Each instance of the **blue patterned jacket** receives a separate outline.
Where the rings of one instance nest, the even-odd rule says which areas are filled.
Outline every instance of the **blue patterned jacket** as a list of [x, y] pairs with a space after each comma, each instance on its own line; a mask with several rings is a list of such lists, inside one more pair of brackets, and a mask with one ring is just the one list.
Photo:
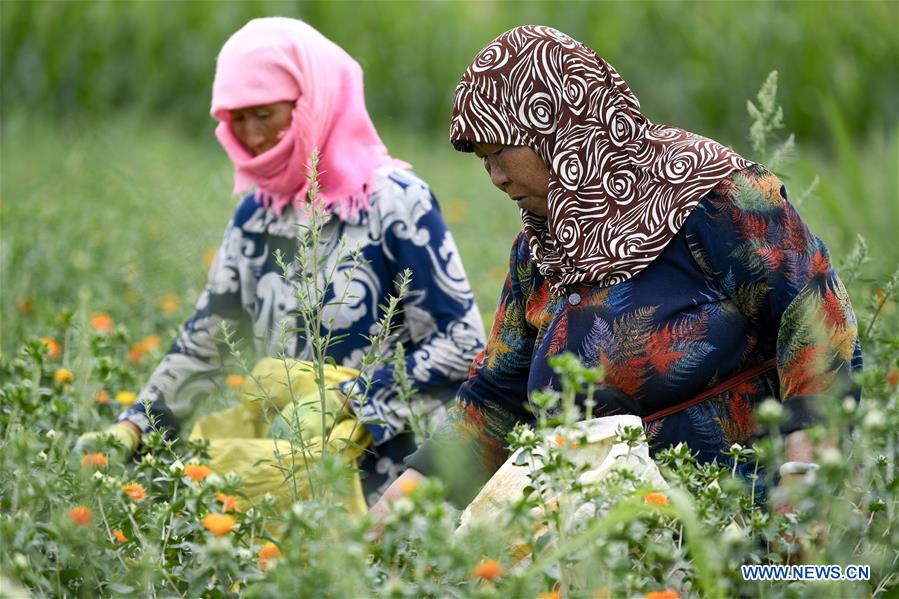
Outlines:
[[[397, 400], [393, 389], [393, 366], [386, 360], [400, 343], [405, 350], [407, 371], [420, 403], [415, 411], [428, 412], [453, 395], [484, 343], [483, 324], [457, 249], [428, 185], [409, 171], [388, 166], [380, 171], [368, 208], [355, 219], [325, 218], [319, 255], [327, 257], [326, 267], [317, 274], [323, 286], [324, 272], [335, 271], [326, 289], [322, 323], [339, 340], [327, 353], [340, 365], [358, 368], [371, 345], [368, 337], [376, 333], [386, 297], [396, 294], [395, 282], [405, 269], [412, 269], [412, 282], [395, 323], [395, 334], [381, 352], [382, 365], [367, 374], [353, 407], [373, 436], [375, 446], [388, 441], [405, 428], [411, 407]], [[193, 412], [199, 400], [223, 384], [228, 353], [222, 337], [223, 322], [251, 341], [258, 358], [283, 354], [299, 359], [311, 359], [312, 348], [302, 331], [295, 290], [300, 273], [296, 256], [298, 230], [309, 218], [305, 211], [288, 207], [280, 217], [262, 207], [251, 194], [241, 201], [227, 230], [193, 315], [186, 321], [171, 348], [140, 393], [139, 401], [119, 415], [145, 431], [151, 428], [146, 407], [163, 426], [174, 429]], [[287, 264], [286, 274], [275, 259], [278, 250]], [[358, 248], [361, 258], [353, 268], [351, 256]]]

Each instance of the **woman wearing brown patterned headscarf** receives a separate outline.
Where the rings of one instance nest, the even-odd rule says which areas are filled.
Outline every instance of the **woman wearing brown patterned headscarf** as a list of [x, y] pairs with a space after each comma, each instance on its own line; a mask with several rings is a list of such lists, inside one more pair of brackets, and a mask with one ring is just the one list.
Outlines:
[[523, 26], [504, 33], [477, 54], [456, 89], [450, 137], [455, 149], [481, 156], [493, 183], [521, 207], [523, 228], [513, 245], [508, 275], [487, 346], [475, 361], [448, 420], [433, 438], [408, 459], [407, 479], [442, 474], [436, 466], [441, 455], [473, 455], [482, 472], [447, 481], [451, 496], [464, 503], [507, 457], [505, 438], [515, 423], [535, 420], [527, 408], [530, 392], [560, 386], [546, 360], [559, 353], [572, 352], [587, 366], [602, 367], [606, 377], [594, 397], [593, 416], [640, 415], [653, 450], [684, 441], [704, 461], [729, 461], [723, 453], [734, 443], [749, 443], [757, 434], [754, 409], [767, 396], [779, 398], [789, 419], [780, 428], [787, 436], [787, 461], [779, 472], [785, 479], [815, 469], [803, 429], [815, 422], [819, 396], [855, 392], [850, 375], [862, 366], [856, 323], [845, 289], [831, 266], [825, 245], [805, 226], [776, 176], [717, 142], [675, 127], [654, 124], [641, 113], [637, 98], [616, 71], [594, 51], [551, 27]]

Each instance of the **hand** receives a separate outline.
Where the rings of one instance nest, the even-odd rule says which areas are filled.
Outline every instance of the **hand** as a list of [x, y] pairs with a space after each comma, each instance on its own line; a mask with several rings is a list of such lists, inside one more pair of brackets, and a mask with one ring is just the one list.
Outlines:
[[354, 411], [352, 402], [349, 397], [344, 394], [343, 391], [338, 388], [335, 391], [344, 411], [351, 416], [355, 416], [355, 411]]
[[132, 423], [124, 421], [113, 424], [101, 432], [94, 431], [85, 433], [80, 436], [72, 452], [79, 456], [89, 453], [97, 452], [104, 446], [103, 437], [111, 437], [124, 446], [124, 451], [116, 452], [116, 456], [123, 461], [127, 460], [138, 447], [140, 436], [140, 430]]
[[[781, 475], [779, 482], [772, 494], [772, 507], [774, 511], [785, 516], [797, 513], [792, 501], [798, 489], [808, 481], [808, 477], [814, 476], [814, 470], [803, 472], [792, 472], [788, 471]], [[814, 448], [805, 431], [801, 430], [789, 434], [784, 438], [785, 462], [796, 462], [814, 465]], [[801, 562], [807, 561], [803, 547], [798, 538], [791, 534], [785, 536], [785, 540], [789, 542], [791, 546], [788, 551], [788, 558], [796, 558]], [[810, 524], [811, 542], [825, 538], [822, 531], [826, 528], [820, 521]]]
[[786, 515], [786, 514], [795, 513], [795, 508], [792, 504], [790, 498], [791, 488], [805, 480], [808, 475], [804, 474], [789, 474], [791, 475], [781, 476], [773, 496], [773, 507], [776, 512]]
[[325, 430], [322, 430], [322, 408], [321, 397], [318, 392], [302, 396], [282, 409], [280, 413], [272, 420], [268, 433], [269, 438], [289, 439], [295, 437], [298, 427], [306, 440], [323, 435], [344, 417], [344, 409], [348, 403], [342, 393], [337, 390], [327, 389], [324, 394]]
[[384, 523], [390, 512], [389, 503], [404, 496], [408, 493], [407, 489], [416, 487], [426, 478], [423, 474], [409, 467], [390, 485], [375, 505], [371, 507], [368, 513], [372, 520], [372, 525], [368, 531], [374, 535], [374, 540], [379, 540], [383, 533]]

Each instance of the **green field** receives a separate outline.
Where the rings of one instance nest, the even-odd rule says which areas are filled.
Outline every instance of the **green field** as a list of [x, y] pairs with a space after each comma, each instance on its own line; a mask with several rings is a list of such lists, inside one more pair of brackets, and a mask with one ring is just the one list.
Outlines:
[[137, 308], [122, 304], [123, 289], [134, 286], [143, 305], [168, 292], [190, 302], [204, 280], [199, 257], [217, 243], [235, 201], [229, 197], [229, 166], [212, 136], [213, 122], [207, 113], [216, 52], [227, 36], [251, 17], [273, 15], [303, 17], [347, 49], [365, 68], [368, 103], [374, 119], [393, 154], [410, 162], [434, 188], [458, 242], [483, 312], [491, 314], [509, 243], [517, 229], [517, 214], [490, 186], [475, 160], [454, 153], [445, 141], [453, 86], [472, 55], [497, 33], [527, 22], [554, 25], [589, 44], [609, 59], [632, 86], [649, 118], [714, 137], [756, 161], [746, 136], [750, 121], [745, 107], [770, 71], [780, 71], [779, 97], [788, 129], [797, 135], [796, 159], [781, 173], [795, 199], [817, 175], [821, 180], [816, 195], [804, 201], [800, 212], [831, 248], [837, 264], [860, 234], [868, 241], [873, 261], [870, 271], [883, 279], [899, 261], [896, 239], [899, 222], [896, 167], [899, 106], [899, 4], [888, 2], [532, 2], [341, 2], [258, 0], [212, 4], [205, 2], [12, 2], [0, 4], [0, 79], [3, 245], [2, 350], [11, 352], [28, 324], [12, 322], [19, 298], [37, 296], [39, 312], [73, 304], [83, 289], [92, 308], [112, 310], [123, 320]]
[[[0, 1], [0, 472], [0, 597], [20, 584], [38, 596], [272, 597], [304, 595], [348, 597], [560, 597], [653, 597], [650, 592], [672, 590], [666, 597], [895, 597], [899, 587], [899, 307], [899, 29], [899, 2], [355, 2], [253, 0], [246, 2], [35, 2]], [[601, 51], [629, 82], [650, 118], [715, 138], [760, 162], [792, 131], [798, 148], [777, 170], [806, 223], [826, 242], [858, 313], [864, 353], [863, 402], [824, 401], [827, 423], [810, 434], [835, 443], [818, 451], [821, 472], [792, 498], [798, 514], [787, 518], [758, 505], [726, 467], [697, 465], [681, 448], [657, 457], [669, 489], [648, 489], [623, 476], [581, 489], [543, 520], [532, 513], [542, 505], [532, 496], [501, 513], [492, 527], [455, 535], [456, 515], [436, 482], [411, 490], [390, 519], [381, 543], [373, 543], [364, 520], [350, 517], [330, 493], [350, 470], [334, 460], [313, 471], [326, 490], [284, 512], [263, 501], [250, 510], [239, 496], [241, 483], [223, 473], [192, 482], [180, 464], [205, 460], [201, 446], [146, 437], [140, 463], [87, 468], [71, 451], [78, 434], [106, 426], [120, 409], [116, 394], [137, 392], [174, 338], [205, 283], [209, 252], [218, 246], [237, 199], [231, 195], [232, 167], [214, 138], [207, 110], [215, 54], [225, 38], [251, 16], [303, 16], [349, 51], [365, 68], [371, 115], [393, 156], [406, 160], [432, 186], [459, 248], [486, 325], [490, 326], [513, 238], [520, 228], [518, 209], [490, 184], [479, 159], [453, 151], [446, 138], [453, 85], [473, 54], [497, 33], [529, 21], [555, 25]], [[869, 582], [748, 583], [739, 576], [741, 563], [871, 565]], [[777, 70], [785, 123], [762, 157], [749, 142], [747, 105], [771, 70]], [[576, 485], [568, 446], [549, 436], [543, 446], [558, 466], [535, 477], [537, 493]], [[731, 448], [738, 460], [777, 465], [783, 451], [776, 408], [762, 419], [771, 432], [756, 448]], [[599, 512], [581, 527], [562, 516], [586, 496]], [[219, 494], [239, 495], [233, 523], [204, 524], [206, 515], [227, 511]], [[260, 557], [276, 542], [283, 565], [268, 571]], [[90, 325], [95, 314], [108, 314], [115, 326], [107, 333]], [[155, 335], [159, 345], [134, 354], [136, 345]], [[207, 408], [236, 400], [225, 388]], [[536, 555], [533, 565], [518, 561], [522, 546]], [[40, 338], [54, 338], [61, 352], [55, 356]], [[147, 501], [123, 491], [136, 482]]]
[[[231, 166], [213, 139], [184, 135], [163, 118], [120, 115], [51, 125], [14, 114], [5, 119], [2, 140], [2, 288], [3, 350], [14, 351], [26, 334], [36, 335], [57, 310], [82, 306], [96, 312], [107, 311], [118, 321], [129, 325], [134, 335], [173, 332], [158, 330], [158, 300], [173, 293], [183, 300], [178, 316], [186, 316], [205, 280], [204, 253], [218, 245], [236, 201], [230, 194]], [[813, 195], [803, 200], [799, 210], [815, 232], [825, 240], [839, 266], [859, 235], [867, 240], [872, 260], [866, 273], [878, 279], [887, 278], [897, 264], [897, 225], [896, 134], [872, 135], [862, 144], [844, 139], [844, 126], [835, 114], [832, 135], [836, 155], [800, 144], [796, 161], [788, 166], [783, 178], [797, 198], [817, 175], [821, 181]], [[384, 129], [383, 136], [394, 155], [413, 164], [417, 172], [432, 185], [456, 239], [482, 311], [489, 324], [503, 278], [511, 242], [520, 225], [517, 209], [492, 187], [478, 159], [455, 152], [440, 134], [417, 135]], [[29, 318], [17, 318], [17, 305], [24, 297], [33, 299], [36, 314]], [[745, 138], [725, 141], [737, 148], [749, 149]], [[866, 300], [860, 290], [856, 302]]]

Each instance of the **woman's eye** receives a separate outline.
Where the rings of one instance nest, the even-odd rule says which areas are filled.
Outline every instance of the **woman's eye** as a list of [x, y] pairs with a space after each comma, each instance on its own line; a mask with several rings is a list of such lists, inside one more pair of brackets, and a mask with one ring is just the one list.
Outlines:
[[263, 120], [269, 118], [271, 114], [270, 112], [259, 112], [261, 113], [256, 113], [256, 117]]

